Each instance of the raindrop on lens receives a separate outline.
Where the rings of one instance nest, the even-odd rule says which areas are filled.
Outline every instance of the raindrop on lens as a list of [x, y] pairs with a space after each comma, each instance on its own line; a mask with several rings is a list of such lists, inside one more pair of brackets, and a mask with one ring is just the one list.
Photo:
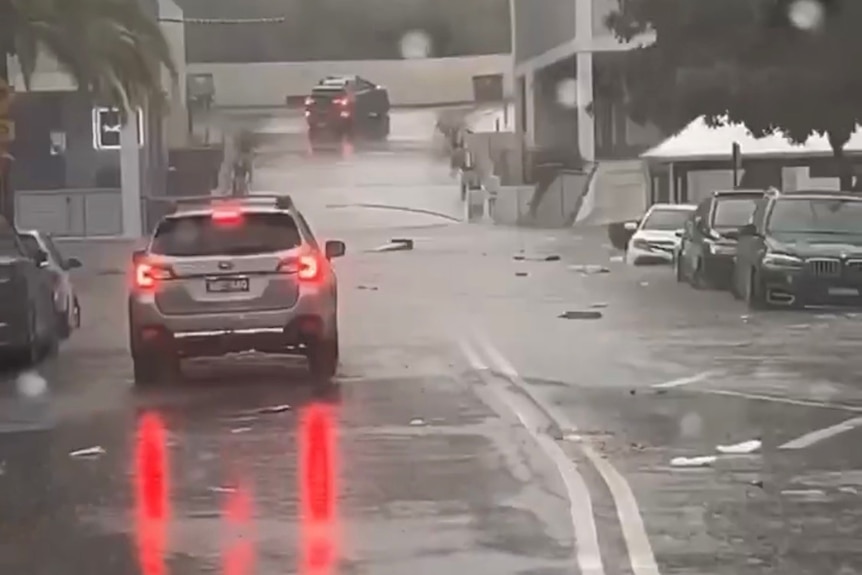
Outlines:
[[566, 108], [576, 108], [578, 99], [577, 94], [577, 83], [575, 79], [571, 78], [568, 78], [561, 81], [557, 84], [556, 96], [558, 104]]
[[822, 3], [818, 0], [796, 0], [789, 5], [788, 10], [788, 18], [794, 27], [804, 30], [812, 30], [819, 27], [823, 23], [824, 17], [824, 9]]
[[430, 57], [433, 49], [431, 37], [426, 32], [419, 30], [413, 30], [407, 32], [402, 38], [400, 42], [400, 51], [403, 58], [408, 59], [417, 59]]
[[38, 397], [44, 395], [47, 391], [47, 381], [38, 372], [32, 371], [25, 371], [18, 375], [16, 382], [18, 393], [22, 396], [32, 398]]

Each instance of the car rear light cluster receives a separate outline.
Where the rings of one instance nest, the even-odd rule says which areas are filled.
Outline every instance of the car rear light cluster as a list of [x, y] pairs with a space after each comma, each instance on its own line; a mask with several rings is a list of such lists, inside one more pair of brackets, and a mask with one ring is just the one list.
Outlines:
[[322, 276], [323, 271], [320, 259], [317, 255], [307, 254], [284, 260], [279, 266], [279, 271], [288, 274], [296, 274], [298, 279], [304, 282], [313, 282], [319, 280]]
[[144, 290], [151, 290], [157, 288], [159, 283], [162, 281], [171, 279], [175, 277], [170, 267], [153, 262], [141, 261], [136, 264], [134, 272], [134, 283], [136, 288]]

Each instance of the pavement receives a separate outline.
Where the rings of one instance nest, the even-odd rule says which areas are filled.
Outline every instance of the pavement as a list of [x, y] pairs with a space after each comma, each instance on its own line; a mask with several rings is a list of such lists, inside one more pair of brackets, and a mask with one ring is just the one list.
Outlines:
[[[391, 142], [307, 150], [301, 133], [277, 120], [264, 126], [280, 137], [255, 173], [254, 190], [291, 193], [319, 237], [345, 239], [349, 254], [338, 262], [343, 356], [335, 388], [315, 392], [300, 361], [245, 356], [186, 365], [187, 383], [146, 393], [132, 391], [124, 301], [129, 244], [66, 243], [63, 248], [84, 260], [78, 281], [85, 323], [55, 358], [37, 368], [48, 387], [43, 393], [34, 374], [7, 373], [0, 401], [0, 573], [89, 574], [415, 573], [652, 575], [857, 573], [861, 569], [862, 453], [855, 446], [862, 432], [860, 317], [851, 311], [751, 312], [727, 294], [679, 285], [667, 267], [625, 267], [599, 227], [549, 231], [461, 223], [458, 186], [434, 151], [430, 116], [393, 118], [393, 125], [416, 125]], [[395, 237], [415, 240], [411, 251], [376, 252]]]

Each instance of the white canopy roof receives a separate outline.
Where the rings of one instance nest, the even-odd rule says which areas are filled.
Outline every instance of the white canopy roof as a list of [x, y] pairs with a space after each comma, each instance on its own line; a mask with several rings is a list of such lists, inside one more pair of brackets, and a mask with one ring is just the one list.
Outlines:
[[[731, 159], [733, 141], [740, 145], [743, 158], [781, 158], [831, 156], [833, 152], [825, 136], [813, 135], [803, 144], [793, 144], [780, 133], [761, 138], [755, 138], [743, 124], [728, 124], [713, 128], [709, 127], [702, 117], [693, 121], [682, 130], [641, 155], [642, 159], [670, 162]], [[844, 149], [847, 155], [862, 154], [862, 128], [857, 127]]]

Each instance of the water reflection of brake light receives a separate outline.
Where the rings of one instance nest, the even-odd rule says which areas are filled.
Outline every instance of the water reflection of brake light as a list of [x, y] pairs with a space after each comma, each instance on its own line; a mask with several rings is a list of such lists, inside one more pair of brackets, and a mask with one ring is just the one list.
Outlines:
[[235, 491], [229, 493], [225, 506], [224, 517], [227, 524], [229, 541], [227, 541], [224, 549], [223, 570], [223, 575], [249, 575], [254, 572], [255, 554], [253, 533], [249, 532], [252, 526], [252, 496], [246, 487], [240, 484]]
[[299, 482], [301, 522], [301, 556], [300, 575], [329, 575], [333, 573], [338, 560], [337, 505], [337, 447], [334, 418], [329, 406], [311, 405], [302, 413], [299, 442]]
[[166, 575], [165, 558], [167, 538], [167, 527], [170, 519], [169, 480], [170, 476], [166, 442], [166, 432], [161, 418], [157, 414], [146, 413], [139, 420], [134, 459], [133, 479], [135, 483], [135, 534], [141, 575]]
[[338, 98], [340, 99], [335, 99], [334, 98], [333, 103], [339, 106], [346, 107], [349, 103], [349, 102], [348, 98]]

